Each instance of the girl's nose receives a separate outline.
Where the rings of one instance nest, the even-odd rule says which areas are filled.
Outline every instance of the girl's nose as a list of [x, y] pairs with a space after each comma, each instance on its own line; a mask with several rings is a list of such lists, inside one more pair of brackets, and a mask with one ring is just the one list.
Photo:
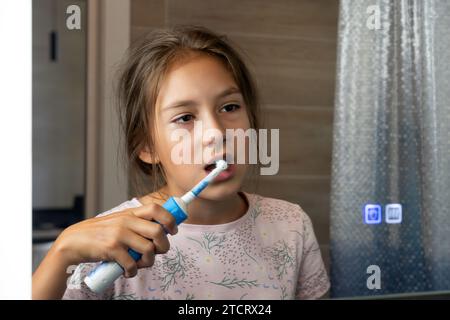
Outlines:
[[220, 120], [215, 117], [211, 117], [206, 123], [206, 121], [204, 122], [203, 141], [204, 146], [210, 147], [213, 146], [221, 141], [224, 144], [226, 141], [226, 130], [220, 121]]
[[213, 147], [221, 141], [223, 147], [226, 143], [226, 135], [223, 133], [218, 132], [220, 131], [216, 131], [217, 133], [213, 135], [214, 134], [207, 134], [204, 140], [204, 146], [209, 147]]

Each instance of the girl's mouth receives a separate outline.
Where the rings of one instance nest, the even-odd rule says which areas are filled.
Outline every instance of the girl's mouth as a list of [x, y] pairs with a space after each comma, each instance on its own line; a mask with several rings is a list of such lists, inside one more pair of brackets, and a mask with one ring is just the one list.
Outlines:
[[[235, 164], [228, 164], [228, 168], [220, 173], [213, 181], [212, 183], [216, 182], [220, 182], [228, 180], [232, 178], [235, 174], [236, 168]], [[215, 168], [215, 164], [212, 164], [205, 166], [204, 170], [206, 171], [206, 174], [208, 174]]]

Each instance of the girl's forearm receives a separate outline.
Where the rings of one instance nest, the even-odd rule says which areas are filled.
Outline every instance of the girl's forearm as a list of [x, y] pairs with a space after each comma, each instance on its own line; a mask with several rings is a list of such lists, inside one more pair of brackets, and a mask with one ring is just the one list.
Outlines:
[[62, 298], [66, 289], [67, 280], [70, 275], [67, 271], [67, 269], [70, 265], [63, 256], [60, 250], [54, 246], [53, 246], [43, 260], [36, 271], [34, 273], [32, 279], [32, 300], [52, 299], [54, 300]]

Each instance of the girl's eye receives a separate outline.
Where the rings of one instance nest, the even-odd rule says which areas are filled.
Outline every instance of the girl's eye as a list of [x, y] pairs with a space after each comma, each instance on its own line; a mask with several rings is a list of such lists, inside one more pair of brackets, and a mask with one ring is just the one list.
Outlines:
[[223, 109], [223, 112], [232, 112], [237, 110], [241, 107], [239, 105], [235, 104], [230, 104], [225, 106], [220, 110], [222, 111]]
[[181, 116], [175, 119], [174, 122], [179, 124], [183, 124], [188, 122], [192, 120], [193, 116], [189, 114], [188, 114]]

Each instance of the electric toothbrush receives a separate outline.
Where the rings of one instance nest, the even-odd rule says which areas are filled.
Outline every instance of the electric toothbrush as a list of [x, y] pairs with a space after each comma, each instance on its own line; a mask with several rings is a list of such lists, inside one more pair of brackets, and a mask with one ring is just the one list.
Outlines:
[[[214, 179], [222, 172], [228, 168], [227, 162], [223, 160], [218, 160], [216, 163], [216, 167], [210, 173], [188, 192], [181, 197], [170, 197], [162, 206], [174, 216], [177, 225], [187, 219], [187, 205], [193, 201], [209, 184]], [[112, 285], [114, 281], [124, 273], [124, 269], [116, 262], [108, 261], [104, 261], [87, 275], [84, 281], [91, 290], [96, 293], [100, 293]], [[130, 249], [128, 251], [130, 255], [136, 262], [140, 259], [142, 255], [134, 250]]]

